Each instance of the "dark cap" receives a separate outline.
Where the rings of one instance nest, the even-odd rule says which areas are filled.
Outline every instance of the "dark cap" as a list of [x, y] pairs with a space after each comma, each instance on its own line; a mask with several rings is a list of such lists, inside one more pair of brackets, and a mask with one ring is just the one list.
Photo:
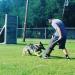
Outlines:
[[54, 16], [50, 15], [49, 14], [48, 19], [52, 19], [53, 17]]

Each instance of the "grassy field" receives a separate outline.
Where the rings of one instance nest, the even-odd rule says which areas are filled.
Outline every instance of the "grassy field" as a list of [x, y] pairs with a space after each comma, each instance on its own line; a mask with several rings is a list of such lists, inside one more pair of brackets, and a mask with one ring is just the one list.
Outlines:
[[54, 52], [52, 52], [52, 54], [50, 55], [54, 56], [50, 59], [43, 59], [36, 56], [22, 56], [22, 50], [24, 46], [30, 43], [39, 43], [39, 41], [43, 41], [42, 42], [47, 49], [49, 42], [49, 40], [46, 40], [42, 39], [44, 40], [39, 39], [41, 40], [37, 39], [26, 39], [26, 41], [24, 44], [21, 39], [18, 39], [18, 44], [14, 45], [13, 44], [9, 45], [6, 45], [0, 44], [0, 75], [75, 75], [75, 40], [68, 40], [66, 46], [69, 50], [69, 54], [71, 58], [71, 60], [68, 60], [64, 58], [64, 53], [63, 55], [62, 50], [58, 50], [58, 48], [56, 47]]

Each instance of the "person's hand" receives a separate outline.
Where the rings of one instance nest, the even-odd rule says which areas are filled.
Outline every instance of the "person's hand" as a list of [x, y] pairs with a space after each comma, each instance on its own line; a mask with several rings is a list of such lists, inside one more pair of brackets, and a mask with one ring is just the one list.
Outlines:
[[53, 39], [53, 34], [52, 37]]
[[57, 39], [59, 40], [63, 37], [61, 36]]

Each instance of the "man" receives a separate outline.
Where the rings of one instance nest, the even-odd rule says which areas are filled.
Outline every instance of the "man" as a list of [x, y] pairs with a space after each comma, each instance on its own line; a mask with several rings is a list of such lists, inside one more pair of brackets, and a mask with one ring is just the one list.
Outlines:
[[50, 55], [52, 51], [53, 49], [54, 51], [54, 48], [58, 43], [59, 49], [62, 49], [64, 54], [65, 54], [65, 56], [68, 60], [69, 58], [68, 53], [66, 48], [65, 47], [66, 40], [67, 36], [66, 30], [64, 24], [61, 20], [57, 19], [50, 18], [49, 20], [48, 18], [49, 23], [51, 23], [51, 25], [55, 30], [55, 32], [52, 36], [50, 44], [48, 48], [42, 56], [43, 58], [47, 58], [51, 56]]

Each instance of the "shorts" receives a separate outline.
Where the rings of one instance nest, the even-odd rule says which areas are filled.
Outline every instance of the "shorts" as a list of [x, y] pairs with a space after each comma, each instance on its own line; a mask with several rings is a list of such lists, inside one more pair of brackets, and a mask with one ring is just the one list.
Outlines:
[[66, 38], [62, 37], [59, 41], [58, 38], [60, 37], [54, 36], [51, 40], [50, 45], [49, 49], [50, 48], [52, 51], [57, 44], [59, 47], [59, 49], [65, 49]]
[[59, 49], [65, 49], [66, 39], [67, 38], [62, 38], [58, 41], [59, 47]]

